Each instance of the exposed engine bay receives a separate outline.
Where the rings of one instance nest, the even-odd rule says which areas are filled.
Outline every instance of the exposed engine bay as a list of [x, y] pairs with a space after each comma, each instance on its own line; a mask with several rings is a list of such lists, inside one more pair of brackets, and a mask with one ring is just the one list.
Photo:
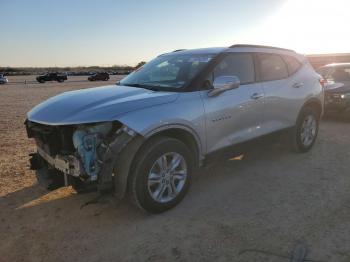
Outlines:
[[101, 168], [102, 161], [101, 150], [101, 145], [105, 136], [109, 133], [112, 128], [112, 123], [108, 121], [108, 123], [85, 127], [78, 127], [76, 131], [74, 131], [72, 139], [74, 147], [80, 158], [85, 173], [91, 181], [96, 181], [99, 172]]
[[118, 156], [126, 146], [137, 134], [132, 130], [118, 122], [107, 122], [91, 124], [64, 126], [56, 126], [44, 125], [26, 120], [26, 125], [28, 137], [34, 138], [37, 146], [37, 152], [31, 155], [31, 169], [37, 170], [38, 181], [45, 185], [49, 189], [55, 189], [59, 187], [71, 185], [78, 191], [89, 191], [92, 189], [97, 189], [104, 190], [113, 188], [113, 184], [114, 172]]

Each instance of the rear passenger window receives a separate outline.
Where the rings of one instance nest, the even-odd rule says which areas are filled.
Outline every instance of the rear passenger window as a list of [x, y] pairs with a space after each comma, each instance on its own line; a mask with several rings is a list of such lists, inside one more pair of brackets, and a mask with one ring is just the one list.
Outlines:
[[283, 79], [288, 77], [288, 72], [286, 64], [279, 55], [273, 54], [258, 54], [260, 65], [261, 80], [263, 81], [267, 81]]
[[238, 53], [234, 54], [230, 54], [225, 57], [215, 68], [213, 72], [213, 81], [216, 77], [223, 76], [237, 76], [242, 84], [251, 83], [255, 81], [254, 64], [253, 58], [251, 54], [245, 53]]
[[291, 56], [283, 56], [284, 61], [286, 62], [289, 74], [290, 75], [291, 75], [298, 71], [302, 64], [295, 58]]

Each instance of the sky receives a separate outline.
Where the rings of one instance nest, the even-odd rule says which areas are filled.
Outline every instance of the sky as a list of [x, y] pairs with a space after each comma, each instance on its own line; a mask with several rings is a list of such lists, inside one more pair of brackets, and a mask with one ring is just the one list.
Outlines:
[[0, 38], [0, 66], [90, 66], [135, 65], [141, 61], [148, 61], [157, 55], [177, 49], [183, 49], [223, 46], [229, 46], [233, 44], [262, 44], [290, 48], [305, 54], [350, 52], [350, 28], [348, 20], [350, 7], [350, 0], [198, 0], [0, 0], [0, 23], [2, 27]]

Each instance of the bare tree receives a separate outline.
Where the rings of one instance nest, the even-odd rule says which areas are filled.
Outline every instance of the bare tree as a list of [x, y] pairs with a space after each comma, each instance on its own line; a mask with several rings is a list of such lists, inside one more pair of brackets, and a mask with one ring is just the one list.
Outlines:
[[141, 67], [145, 64], [147, 63], [143, 61], [142, 61], [140, 62], [135, 66], [135, 70]]

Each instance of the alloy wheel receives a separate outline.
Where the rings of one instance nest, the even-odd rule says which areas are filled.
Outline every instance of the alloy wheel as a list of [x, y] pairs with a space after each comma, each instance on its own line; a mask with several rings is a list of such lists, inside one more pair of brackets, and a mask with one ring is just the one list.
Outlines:
[[187, 177], [187, 165], [185, 160], [183, 156], [178, 153], [174, 152], [169, 152], [171, 153], [166, 153], [159, 157], [152, 166], [152, 167], [148, 175], [148, 190], [153, 200], [159, 203], [164, 203], [168, 202], [172, 200], [178, 196], [184, 187]]

